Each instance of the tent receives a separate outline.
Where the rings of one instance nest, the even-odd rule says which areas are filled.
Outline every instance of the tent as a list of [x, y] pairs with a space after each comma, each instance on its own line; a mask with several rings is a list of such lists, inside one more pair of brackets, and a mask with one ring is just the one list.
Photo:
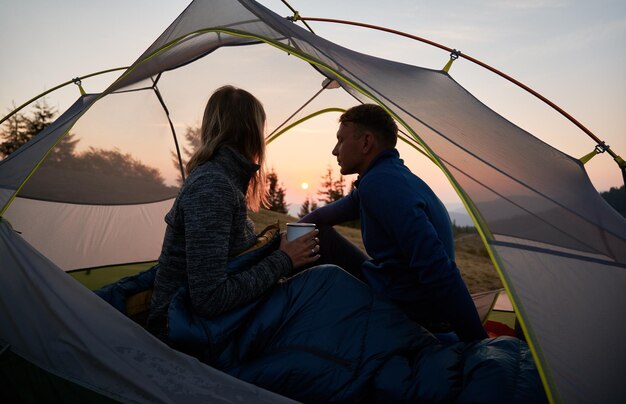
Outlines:
[[[590, 182], [581, 162], [551, 147], [492, 111], [458, 84], [446, 71], [427, 69], [357, 53], [312, 34], [295, 23], [250, 0], [193, 1], [159, 38], [101, 94], [84, 94], [50, 126], [0, 164], [0, 345], [0, 360], [14, 363], [19, 372], [2, 371], [9, 383], [21, 374], [63, 386], [74, 398], [94, 394], [103, 401], [264, 401], [281, 402], [284, 398], [229, 377], [163, 345], [62, 272], [66, 271], [153, 261], [159, 254], [164, 228], [163, 218], [178, 190], [147, 166], [169, 160], [178, 147], [171, 133], [176, 112], [170, 100], [199, 84], [183, 80], [196, 68], [209, 73], [226, 52], [252, 52], [251, 65], [259, 54], [289, 55], [289, 63], [299, 63], [320, 78], [336, 81], [354, 100], [378, 103], [387, 109], [403, 127], [408, 139], [443, 171], [467, 207], [481, 233], [522, 324], [548, 394], [554, 402], [622, 402], [626, 392], [620, 376], [626, 373], [626, 350], [621, 340], [626, 327], [617, 320], [626, 316], [626, 221], [604, 202]], [[81, 158], [64, 157], [78, 138]]]

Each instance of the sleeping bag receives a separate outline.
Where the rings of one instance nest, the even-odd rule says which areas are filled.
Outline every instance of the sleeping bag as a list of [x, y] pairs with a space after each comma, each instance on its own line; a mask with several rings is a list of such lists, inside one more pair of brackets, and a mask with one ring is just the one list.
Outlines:
[[197, 357], [206, 363], [238, 378], [302, 402], [442, 402], [539, 403], [547, 401], [532, 355], [524, 341], [510, 337], [501, 337], [469, 343], [443, 344], [425, 329], [410, 320], [392, 304], [376, 298], [367, 286], [336, 266], [325, 265], [312, 268], [291, 278], [251, 303], [213, 319], [202, 319], [190, 311], [188, 298], [182, 289], [170, 306], [169, 338], [172, 346]]

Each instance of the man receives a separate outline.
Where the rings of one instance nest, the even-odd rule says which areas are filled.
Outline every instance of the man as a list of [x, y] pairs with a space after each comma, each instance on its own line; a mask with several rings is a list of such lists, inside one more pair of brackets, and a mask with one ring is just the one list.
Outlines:
[[[368, 284], [376, 294], [395, 303], [412, 319], [435, 333], [443, 331], [447, 323], [462, 341], [470, 341], [487, 337], [475, 307], [454, 260], [454, 244], [450, 220], [444, 205], [427, 185], [404, 165], [395, 147], [397, 140], [397, 127], [391, 116], [382, 107], [371, 104], [364, 104], [349, 109], [341, 116], [336, 145], [331, 153], [337, 157], [342, 175], [359, 174], [356, 188], [344, 198], [322, 207], [304, 217], [301, 221], [316, 223], [320, 229], [320, 241], [322, 261], [337, 264]], [[360, 219], [364, 245], [371, 259], [329, 227], [353, 219]]]

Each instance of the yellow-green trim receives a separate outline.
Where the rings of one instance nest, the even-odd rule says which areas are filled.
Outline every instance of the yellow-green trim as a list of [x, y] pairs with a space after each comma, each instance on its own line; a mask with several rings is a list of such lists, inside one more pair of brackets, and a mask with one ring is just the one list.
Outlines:
[[[6, 211], [8, 209], [23, 187], [28, 181], [45, 160], [54, 148], [69, 132], [73, 126], [73, 123], [64, 133], [59, 136], [57, 140], [46, 152], [38, 162], [31, 170], [25, 178], [11, 196], [5, 204], [0, 211], [0, 217], [2, 217]], [[74, 123], [86, 112], [89, 108], [85, 108], [74, 120]], [[95, 99], [89, 107], [95, 103]]]
[[[69, 132], [77, 121], [99, 100], [110, 93], [106, 92], [112, 87], [110, 85], [106, 90], [101, 93], [91, 102], [89, 106], [83, 109], [77, 116], [73, 118], [74, 122], [64, 133], [60, 135], [56, 141], [47, 151], [35, 166], [31, 170], [25, 178], [14, 192], [6, 203], [0, 211], [0, 217], [4, 216], [3, 215], [15, 199], [19, 192], [45, 160], [54, 148]], [[120, 69], [112, 69], [103, 72], [108, 72]], [[92, 74], [91, 76], [96, 75]]]
[[483, 321], [483, 325], [485, 324], [488, 319], [489, 315], [493, 310], [498, 299], [502, 291], [503, 290], [498, 290], [498, 291], [496, 294], [496, 295], [492, 301], [488, 311], [488, 313], [487, 315]]
[[398, 135], [398, 138], [411, 147], [423, 155], [427, 158], [434, 164], [436, 164], [432, 157], [427, 154], [426, 152], [421, 149], [409, 139], [402, 135]]
[[[509, 297], [514, 310], [518, 314], [517, 319], [525, 335], [530, 336], [527, 341], [534, 359], [537, 366], [538, 372], [546, 390], [547, 397], [550, 403], [555, 403], [557, 400], [553, 393], [558, 393], [557, 389], [551, 389], [552, 385], [548, 383], [547, 375], [546, 374], [549, 370], [545, 369], [541, 366], [540, 355], [543, 357], [542, 351], [535, 346], [533, 342], [535, 335], [530, 330], [526, 324], [522, 311], [517, 304], [515, 297], [508, 283], [508, 277], [506, 277], [501, 269], [500, 257], [493, 253], [490, 244], [485, 244], [496, 269], [502, 280], [504, 280], [503, 285]], [[561, 402], [560, 398], [557, 402]]]
[[593, 151], [587, 154], [579, 159], [583, 165], [587, 163], [589, 161], [596, 155], [598, 154], [598, 151], [594, 149]]
[[[92, 101], [90, 105], [82, 110], [74, 119], [74, 123], [63, 133], [59, 136], [57, 140], [45, 153], [20, 184], [0, 210], [0, 216], [1, 218], [15, 199], [20, 191], [45, 160], [54, 148], [69, 132], [77, 121], [101, 98], [108, 94], [107, 91], [110, 86], [106, 90], [101, 93]], [[24, 103], [19, 107], [15, 109], [0, 122], [0, 123], [7, 119], [32, 102], [45, 95], [66, 85], [74, 83], [74, 79], [73, 79], [44, 92]], [[127, 69], [127, 67], [122, 67], [120, 68], [114, 68], [89, 74], [78, 78], [79, 79], [83, 79], [123, 69]]]
[[[0, 120], [0, 124], [22, 109], [38, 99], [69, 84], [73, 84], [75, 79], [72, 79], [56, 86], [50, 89], [45, 91], [30, 99], [16, 108], [7, 115]], [[109, 69], [105, 70], [78, 77], [76, 78], [80, 80], [92, 77], [98, 75], [108, 73], [115, 71], [128, 69], [128, 66], [122, 67]], [[81, 95], [84, 95], [84, 91], [85, 90], [81, 91]]]
[[442, 70], [443, 71], [447, 73], [448, 73], [455, 59], [451, 58], [450, 58], [448, 62], [446, 64]]
[[298, 120], [284, 128], [278, 132], [271, 136], [266, 139], [266, 144], [269, 144], [284, 133], [296, 126], [312, 118], [325, 113], [334, 112], [338, 112], [342, 113], [345, 112], [345, 109], [339, 108], [327, 108], [315, 112], [304, 117]]
[[[477, 227], [480, 236], [501, 279], [505, 280], [503, 283], [505, 290], [509, 296], [513, 295], [509, 286], [508, 285], [508, 277], [506, 277], [500, 266], [501, 264], [499, 259], [493, 251], [487, 240], [486, 235], [479, 224]], [[437, 164], [430, 156], [420, 149], [408, 139], [403, 136], [399, 136], [400, 139], [428, 158], [434, 163]], [[461, 196], [461, 200], [472, 217], [473, 221], [478, 224], [475, 216], [471, 215], [471, 212], [465, 199]], [[528, 335], [530, 334], [525, 324], [518, 315], [520, 323], [524, 332]], [[520, 313], [520, 310], [517, 306], [514, 299], [510, 299], [516, 313]], [[538, 358], [533, 350], [538, 348], [531, 346], [531, 351], [537, 364], [538, 362]], [[484, 223], [484, 219], [477, 210], [477, 212], [480, 216], [480, 220]], [[494, 299], [490, 308], [490, 312], [495, 304], [495, 300]], [[549, 397], [550, 402], [554, 402], [553, 398]], [[547, 381], [542, 379], [545, 386]], [[470, 198], [470, 203], [474, 206]]]

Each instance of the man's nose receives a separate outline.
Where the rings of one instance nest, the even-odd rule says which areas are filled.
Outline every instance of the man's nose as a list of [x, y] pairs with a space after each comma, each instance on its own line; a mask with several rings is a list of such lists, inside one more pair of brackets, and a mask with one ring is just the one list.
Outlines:
[[332, 151], [332, 153], [331, 151], [332, 155], [336, 156], [338, 155], [337, 150], [337, 146], [335, 146]]

